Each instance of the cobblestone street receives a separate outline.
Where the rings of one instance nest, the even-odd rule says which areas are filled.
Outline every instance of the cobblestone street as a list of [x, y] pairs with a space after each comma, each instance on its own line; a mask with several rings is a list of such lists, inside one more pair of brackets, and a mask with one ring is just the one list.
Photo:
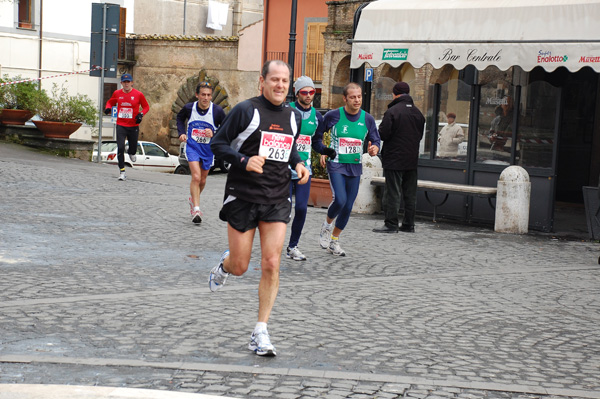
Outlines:
[[309, 259], [302, 263], [282, 258], [280, 291], [268, 327], [278, 354], [275, 358], [259, 358], [246, 348], [257, 316], [260, 249], [256, 239], [250, 268], [243, 277], [231, 277], [221, 291], [212, 294], [207, 287], [207, 275], [227, 246], [226, 224], [218, 219], [226, 174], [211, 174], [201, 198], [202, 225], [192, 225], [189, 215], [189, 176], [127, 170], [127, 182], [117, 181], [118, 167], [53, 156], [0, 141], [0, 384], [62, 384], [144, 388], [248, 398], [497, 398], [600, 398], [600, 275], [598, 242], [552, 239], [550, 235], [530, 234], [523, 236], [496, 234], [492, 228], [417, 220], [416, 234], [374, 234], [370, 230], [382, 223], [382, 215], [353, 215], [339, 242], [348, 255], [336, 258], [318, 246], [318, 233], [327, 210], [311, 207], [299, 246]]

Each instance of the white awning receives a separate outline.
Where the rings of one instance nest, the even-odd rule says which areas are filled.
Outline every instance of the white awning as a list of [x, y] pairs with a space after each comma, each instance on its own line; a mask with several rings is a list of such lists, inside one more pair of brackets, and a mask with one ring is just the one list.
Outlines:
[[355, 36], [352, 43], [351, 68], [357, 68], [366, 62], [372, 66], [377, 66], [383, 63], [396, 67], [405, 62], [417, 68], [429, 63], [437, 69], [449, 63], [459, 70], [471, 64], [481, 71], [492, 64], [504, 71], [512, 66], [518, 66], [528, 71], [539, 65], [549, 72], [561, 66], [575, 72], [586, 65], [600, 73], [600, 0], [380, 0], [368, 4], [362, 11]]

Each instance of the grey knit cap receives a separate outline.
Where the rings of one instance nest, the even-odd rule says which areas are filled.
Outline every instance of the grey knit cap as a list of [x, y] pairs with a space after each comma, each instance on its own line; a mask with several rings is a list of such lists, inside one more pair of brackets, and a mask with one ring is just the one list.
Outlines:
[[300, 76], [296, 81], [294, 84], [294, 89], [295, 95], [297, 95], [299, 90], [300, 90], [305, 87], [310, 87], [314, 89], [316, 87], [315, 86], [311, 78], [307, 76]]

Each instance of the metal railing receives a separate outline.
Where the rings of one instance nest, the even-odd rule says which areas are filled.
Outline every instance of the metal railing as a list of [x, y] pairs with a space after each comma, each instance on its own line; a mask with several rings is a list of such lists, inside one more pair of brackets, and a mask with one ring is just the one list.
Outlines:
[[[323, 53], [303, 52], [295, 52], [294, 67], [294, 80], [303, 75], [309, 76], [314, 82], [321, 82], [323, 78]], [[288, 52], [266, 52], [266, 61], [278, 59], [288, 62]]]
[[135, 52], [134, 39], [119, 38], [119, 42], [118, 57], [119, 60], [130, 61], [135, 61]]

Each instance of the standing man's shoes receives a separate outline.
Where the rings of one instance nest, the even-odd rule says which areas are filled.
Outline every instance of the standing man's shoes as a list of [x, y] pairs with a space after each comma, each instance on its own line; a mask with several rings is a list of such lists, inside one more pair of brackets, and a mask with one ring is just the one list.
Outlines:
[[402, 225], [399, 229], [399, 231], [403, 232], [414, 233], [415, 231], [414, 226]]
[[371, 231], [378, 233], [396, 233], [398, 232], [398, 228], [396, 226], [396, 228], [385, 225], [382, 225], [384, 226], [377, 228], [375, 228]]

